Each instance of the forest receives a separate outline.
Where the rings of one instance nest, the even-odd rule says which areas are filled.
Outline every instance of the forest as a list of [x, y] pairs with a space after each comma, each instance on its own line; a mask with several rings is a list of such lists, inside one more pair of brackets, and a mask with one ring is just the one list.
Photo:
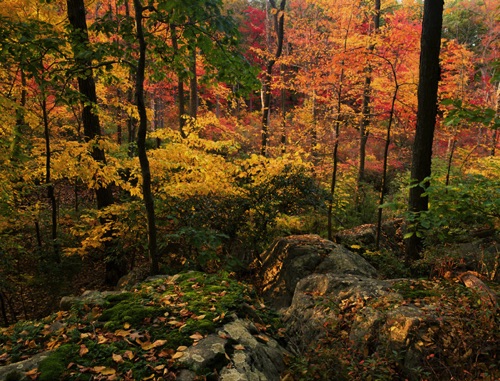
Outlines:
[[[189, 269], [211, 274], [227, 271], [251, 282], [265, 249], [278, 237], [310, 233], [335, 241], [341, 232], [369, 224], [375, 228], [375, 240], [369, 245], [351, 241], [351, 248], [376, 264], [386, 276], [441, 277], [462, 267], [462, 259], [446, 252], [448, 245], [486, 236], [497, 240], [500, 223], [500, 165], [498, 129], [500, 125], [500, 7], [495, 0], [453, 0], [428, 2], [413, 0], [68, 0], [2, 0], [0, 14], [0, 327], [54, 313], [61, 297], [88, 289], [111, 290], [125, 274], [140, 270], [150, 274], [175, 274]], [[499, 281], [499, 250], [477, 270], [485, 281]], [[403, 227], [399, 238], [383, 236], [383, 226], [397, 221]], [[428, 51], [434, 58], [429, 67], [424, 64]]]

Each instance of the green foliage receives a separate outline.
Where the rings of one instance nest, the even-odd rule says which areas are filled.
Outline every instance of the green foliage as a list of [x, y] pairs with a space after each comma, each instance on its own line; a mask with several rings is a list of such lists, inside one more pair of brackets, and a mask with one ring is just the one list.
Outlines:
[[473, 123], [478, 123], [493, 129], [500, 129], [500, 117], [495, 109], [491, 108], [486, 108], [475, 105], [464, 105], [461, 99], [446, 99], [441, 102], [443, 105], [452, 107], [445, 119], [445, 125], [452, 126], [463, 124], [464, 122]]

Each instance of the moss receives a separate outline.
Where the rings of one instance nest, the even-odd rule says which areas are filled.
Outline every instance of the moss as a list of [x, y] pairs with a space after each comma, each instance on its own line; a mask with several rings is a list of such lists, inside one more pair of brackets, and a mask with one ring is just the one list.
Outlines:
[[24, 374], [17, 370], [13, 370], [6, 375], [4, 380], [7, 381], [19, 381], [25, 379]]
[[406, 281], [395, 283], [392, 287], [392, 289], [402, 295], [403, 298], [409, 300], [420, 299], [430, 297], [438, 296], [440, 294], [436, 290], [428, 289], [424, 284], [416, 282]]
[[134, 326], [138, 326], [143, 323], [144, 319], [159, 316], [163, 311], [157, 307], [144, 306], [139, 300], [131, 299], [125, 299], [114, 306], [103, 311], [102, 315], [98, 318], [101, 322], [107, 322], [104, 327], [111, 330], [120, 328], [124, 323], [128, 323]]
[[77, 358], [79, 349], [78, 345], [74, 344], [67, 344], [63, 345], [53, 352], [45, 359], [41, 362], [38, 369], [40, 373], [38, 380], [41, 381], [53, 381], [64, 380], [64, 373], [66, 369], [68, 363], [71, 362], [71, 359]]
[[120, 302], [125, 300], [129, 300], [133, 298], [134, 296], [134, 294], [130, 292], [125, 292], [125, 293], [110, 295], [105, 298], [107, 302], [111, 303], [112, 304], [116, 304]]

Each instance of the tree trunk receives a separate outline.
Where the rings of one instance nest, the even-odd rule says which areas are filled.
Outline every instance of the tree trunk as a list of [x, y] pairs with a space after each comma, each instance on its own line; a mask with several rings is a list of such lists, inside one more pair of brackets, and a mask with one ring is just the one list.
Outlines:
[[[177, 90], [178, 98], [179, 120], [179, 131], [183, 139], [188, 136], [184, 130], [185, 122], [185, 100], [183, 78], [180, 70], [177, 70]], [[170, 26], [171, 40], [173, 51], [174, 56], [178, 55], [178, 45], [176, 25], [172, 24]]]
[[[86, 14], [83, 0], [67, 0], [67, 9], [69, 21], [73, 29], [72, 42], [72, 47], [77, 65], [81, 68], [86, 75], [78, 75], [78, 81], [79, 91], [86, 100], [82, 105], [83, 109], [82, 114], [82, 121], [84, 129], [84, 140], [88, 142], [99, 139], [101, 135], [100, 121], [98, 116], [93, 110], [93, 105], [97, 104], [97, 99], [95, 83], [92, 70], [90, 68], [92, 64], [91, 59], [85, 58], [81, 58], [80, 51], [88, 49], [89, 41], [86, 19]], [[120, 256], [114, 255], [109, 256], [113, 259], [106, 261], [105, 283], [109, 285], [115, 285], [121, 276], [126, 273], [126, 265], [124, 261]], [[103, 209], [115, 202], [110, 184], [98, 186], [95, 191], [98, 209]], [[106, 166], [106, 160], [104, 151], [94, 144], [91, 153], [91, 157], [102, 165]], [[106, 251], [111, 252], [113, 244], [112, 239], [105, 242]], [[99, 221], [103, 224], [107, 222], [107, 220], [103, 218]], [[108, 231], [108, 236], [112, 235], [112, 231]]]
[[147, 215], [148, 241], [148, 245], [151, 263], [151, 274], [159, 274], [159, 267], [157, 251], [157, 236], [155, 218], [154, 200], [151, 188], [151, 176], [149, 162], [147, 155], [146, 148], [147, 118], [144, 96], [145, 66], [146, 58], [146, 43], [142, 24], [144, 8], [139, 0], [134, 0], [135, 16], [137, 32], [137, 36], [139, 44], [139, 56], [137, 65], [135, 95], [135, 99], [139, 117], [139, 124], [137, 142], [138, 155], [143, 179], [142, 184], [143, 198]]
[[47, 189], [47, 197], [49, 200], [51, 207], [51, 236], [53, 252], [53, 258], [56, 263], [60, 262], [60, 253], [57, 234], [58, 229], [57, 226], [57, 204], [55, 196], [54, 187], [51, 180], [51, 157], [50, 134], [47, 106], [46, 97], [45, 93], [43, 91], [42, 98], [42, 115], [43, 119], [45, 143], [46, 156], [45, 171], [46, 169], [45, 178], [45, 182]]
[[191, 75], [189, 83], [190, 83], [190, 95], [189, 110], [189, 114], [192, 119], [197, 119], [198, 101], [198, 94], [197, 71], [197, 61], [196, 46], [193, 46], [191, 53], [191, 63], [190, 67]]
[[415, 234], [421, 230], [417, 219], [421, 213], [428, 210], [428, 196], [424, 194], [426, 188], [429, 184], [429, 179], [431, 172], [432, 149], [437, 111], [437, 93], [440, 76], [439, 58], [441, 41], [441, 35], [444, 1], [440, 0], [424, 1], [424, 10], [422, 28], [418, 94], [418, 106], [416, 130], [412, 156], [411, 185], [409, 195], [409, 210], [415, 218], [414, 234], [406, 240], [406, 261], [410, 262], [419, 259], [423, 244], [421, 234]]
[[22, 86], [20, 103], [20, 107], [16, 111], [16, 123], [14, 129], [14, 135], [11, 147], [10, 161], [16, 161], [19, 157], [21, 149], [20, 145], [24, 127], [26, 125], [25, 116], [25, 109], [27, 96], [26, 85], [26, 77], [22, 68], [20, 70], [21, 82]]
[[[80, 52], [86, 49], [89, 44], [85, 7], [83, 0], [67, 0], [67, 6], [68, 18], [74, 33], [72, 35], [72, 47], [75, 57], [76, 62], [86, 75], [78, 75], [78, 84], [80, 93], [85, 97], [85, 102], [83, 102], [83, 111], [82, 118], [84, 129], [84, 138], [87, 143], [101, 136], [99, 116], [93, 112], [93, 105], [97, 104], [96, 90], [92, 70], [88, 68], [93, 64], [89, 58], [81, 58]], [[114, 200], [111, 188], [108, 184], [104, 186], [100, 186], [95, 190], [98, 209], [101, 209], [112, 204]], [[94, 145], [91, 153], [94, 160], [104, 165], [106, 164], [105, 154], [103, 150]]]
[[395, 88], [392, 99], [386, 136], [384, 151], [383, 167], [381, 187], [379, 197], [379, 205], [377, 218], [376, 239], [376, 249], [379, 250], [380, 249], [380, 245], [382, 226], [382, 218], [383, 210], [382, 206], [384, 203], [385, 193], [385, 189], [387, 185], [388, 157], [391, 138], [391, 129], [394, 118], [395, 104], [397, 97], [399, 86], [394, 68], [392, 66], [395, 83]]
[[[368, 63], [365, 69], [365, 80], [363, 94], [362, 114], [362, 118], [359, 130], [360, 134], [359, 160], [358, 179], [358, 186], [359, 188], [364, 180], [365, 174], [366, 147], [369, 135], [369, 127], [371, 119], [371, 96], [372, 68], [370, 64]], [[381, 0], [375, 0], [374, 6], [373, 29], [373, 34], [376, 34], [380, 26], [380, 14]], [[373, 43], [369, 44], [368, 51], [369, 56], [373, 52], [375, 47]]]
[[283, 48], [284, 30], [284, 9], [286, 4], [286, 0], [281, 0], [279, 8], [277, 8], [275, 0], [268, 0], [274, 10], [273, 17], [274, 30], [277, 38], [277, 47], [273, 58], [269, 59], [266, 65], [266, 71], [263, 79], [262, 92], [262, 132], [261, 155], [266, 156], [269, 136], [269, 117], [271, 98], [271, 91], [272, 73], [273, 67], [276, 62], [281, 56]]

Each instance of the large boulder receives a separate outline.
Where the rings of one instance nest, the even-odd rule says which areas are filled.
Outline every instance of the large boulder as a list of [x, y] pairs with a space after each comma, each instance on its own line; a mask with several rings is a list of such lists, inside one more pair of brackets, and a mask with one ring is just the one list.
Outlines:
[[351, 275], [330, 274], [313, 274], [298, 282], [290, 307], [284, 311], [283, 318], [289, 340], [289, 349], [297, 353], [305, 353], [311, 348], [332, 339], [332, 335], [338, 335], [338, 340], [344, 340], [355, 354], [361, 359], [376, 354], [392, 357], [394, 353], [398, 353], [399, 373], [409, 380], [418, 380], [419, 372], [425, 364], [430, 353], [426, 348], [434, 347], [442, 330], [437, 316], [432, 306], [417, 306], [404, 304], [403, 296], [393, 290], [392, 286], [400, 280], [380, 280]]
[[261, 255], [261, 265], [259, 286], [264, 297], [273, 308], [285, 308], [290, 305], [297, 283], [308, 275], [317, 273], [322, 274], [330, 273], [355, 275], [370, 278], [377, 278], [377, 271], [363, 258], [340, 245], [324, 239], [317, 235], [303, 235], [299, 236], [293, 236], [277, 239], [268, 250]]
[[285, 368], [285, 358], [288, 352], [278, 344], [275, 340], [261, 332], [251, 321], [233, 316], [234, 320], [226, 324], [215, 334], [210, 335], [200, 341], [194, 346], [188, 347], [178, 362], [197, 372], [205, 370], [215, 369], [219, 375], [219, 380], [224, 381], [279, 381]]

